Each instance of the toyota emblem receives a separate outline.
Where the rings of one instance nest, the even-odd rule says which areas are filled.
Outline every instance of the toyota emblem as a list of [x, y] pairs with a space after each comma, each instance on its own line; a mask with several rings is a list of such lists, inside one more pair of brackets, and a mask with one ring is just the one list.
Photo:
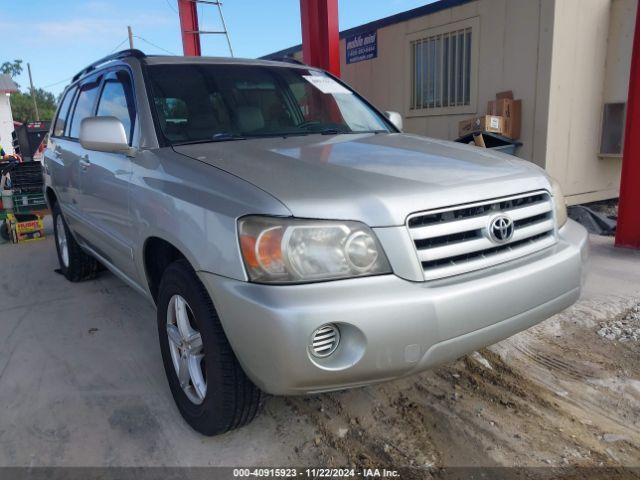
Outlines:
[[501, 215], [492, 219], [488, 229], [490, 237], [495, 243], [504, 243], [509, 241], [513, 237], [514, 231], [514, 224], [512, 219], [505, 215]]

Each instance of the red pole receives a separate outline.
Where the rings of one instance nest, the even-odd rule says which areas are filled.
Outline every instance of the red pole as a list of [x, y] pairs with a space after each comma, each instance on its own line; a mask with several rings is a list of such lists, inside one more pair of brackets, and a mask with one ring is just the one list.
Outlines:
[[192, 0], [178, 0], [178, 5], [183, 45], [183, 51], [185, 56], [201, 56], [201, 50], [200, 37], [198, 23], [197, 3]]
[[618, 217], [616, 236], [616, 246], [640, 249], [640, 115], [640, 5], [638, 5], [632, 57], [627, 107], [627, 113], [624, 146]]
[[324, 69], [336, 76], [340, 77], [340, 58], [338, 16], [338, 0], [300, 0], [303, 44], [303, 58], [305, 63]]

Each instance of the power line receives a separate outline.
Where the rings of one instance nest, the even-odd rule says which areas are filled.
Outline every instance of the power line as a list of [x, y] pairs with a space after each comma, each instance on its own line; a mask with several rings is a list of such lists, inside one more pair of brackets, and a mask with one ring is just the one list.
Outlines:
[[[63, 83], [67, 82], [73, 78], [73, 76], [71, 76], [59, 81], [40, 87], [38, 88], [45, 89], [59, 85]], [[109, 54], [113, 53], [121, 47], [124, 43], [128, 41], [128, 38], [125, 38], [125, 39], [115, 46], [109, 53]]]
[[134, 35], [134, 37], [139, 39], [153, 47], [171, 55], [177, 55], [176, 53], [168, 50], [151, 42], [148, 40], [138, 35]]
[[117, 46], [110, 51], [109, 54], [113, 53], [119, 49], [122, 45], [128, 41], [128, 38], [125, 38], [124, 40], [120, 42]]
[[42, 89], [46, 89], [63, 83], [68, 81], [72, 79], [74, 77], [69, 77], [54, 83], [40, 87]]
[[[148, 40], [138, 35], [133, 35], [133, 37], [137, 38], [153, 47], [171, 55], [177, 55], [177, 54], [151, 42]], [[67, 82], [73, 78], [73, 76], [55, 82], [38, 88], [45, 89], [59, 85], [63, 83]], [[113, 53], [116, 51], [124, 44], [128, 41], [128, 38], [125, 38], [112, 49], [109, 54]]]

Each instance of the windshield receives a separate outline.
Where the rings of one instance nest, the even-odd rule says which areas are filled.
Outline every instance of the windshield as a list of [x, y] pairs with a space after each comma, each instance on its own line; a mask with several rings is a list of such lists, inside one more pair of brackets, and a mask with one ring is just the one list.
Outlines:
[[383, 118], [350, 90], [319, 70], [245, 65], [193, 65], [155, 65], [148, 67], [149, 78], [158, 119], [165, 138], [172, 144], [230, 140], [253, 137], [376, 132], [389, 132], [389, 128]]

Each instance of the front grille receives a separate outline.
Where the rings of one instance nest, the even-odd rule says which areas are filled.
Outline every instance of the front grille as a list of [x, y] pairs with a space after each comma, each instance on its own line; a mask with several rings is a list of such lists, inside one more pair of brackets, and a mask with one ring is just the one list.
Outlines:
[[328, 324], [319, 328], [313, 333], [311, 341], [310, 349], [313, 355], [321, 358], [326, 357], [334, 353], [338, 346], [340, 340], [340, 336], [338, 327], [332, 324]]
[[[409, 217], [407, 224], [423, 269], [425, 281], [449, 277], [489, 267], [531, 254], [553, 245], [556, 241], [552, 199], [546, 191], [527, 194], [414, 214]], [[513, 222], [512, 236], [507, 240], [501, 242], [492, 237], [489, 231], [492, 221], [499, 216], [505, 216]]]

